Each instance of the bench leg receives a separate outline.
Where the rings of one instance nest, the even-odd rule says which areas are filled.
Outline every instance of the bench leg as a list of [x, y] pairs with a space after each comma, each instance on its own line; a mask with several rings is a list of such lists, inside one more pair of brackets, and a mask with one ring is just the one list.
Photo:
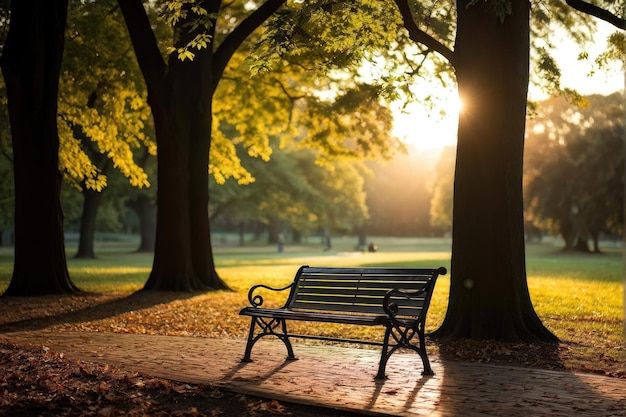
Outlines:
[[[389, 324], [386, 329], [378, 372], [375, 378], [376, 380], [386, 379], [385, 371], [387, 362], [391, 355], [399, 348], [409, 348], [416, 352], [421, 358], [423, 365], [422, 375], [434, 375], [427, 354], [425, 347], [425, 337], [423, 333], [412, 328], [401, 328], [395, 325]], [[419, 346], [415, 346], [411, 341], [417, 332], [419, 342]], [[395, 343], [390, 347], [389, 341], [392, 337]]]
[[293, 349], [287, 333], [286, 320], [282, 318], [281, 322], [282, 322], [281, 328], [282, 326], [282, 335], [277, 335], [283, 342], [285, 345], [287, 349], [288, 355], [286, 359], [289, 360], [296, 360], [299, 358], [295, 357]]
[[251, 351], [253, 346], [256, 342], [257, 339], [254, 338], [254, 331], [256, 326], [256, 322], [257, 318], [256, 317], [252, 317], [251, 319], [251, 323], [245, 351], [244, 356], [241, 361], [242, 362], [252, 362], [251, 355]]
[[422, 375], [426, 376], [430, 376], [434, 375], [427, 354], [425, 346], [425, 336], [423, 332], [418, 332], [418, 335], [420, 344], [417, 349], [414, 348], [421, 358], [423, 363], [423, 368]]
[[379, 364], [378, 372], [374, 379], [379, 380], [383, 380], [387, 378], [385, 374], [386, 365], [389, 358], [395, 349], [389, 351], [389, 341], [392, 329], [391, 326], [387, 326], [384, 338], [384, 342], [381, 353], [381, 358]]
[[[265, 336], [272, 335], [280, 339], [285, 345], [287, 349], [287, 360], [297, 360], [294, 354], [293, 348], [290, 341], [287, 333], [286, 322], [284, 319], [271, 319], [267, 321], [260, 317], [252, 317], [246, 348], [242, 362], [252, 362], [251, 356], [251, 352], [254, 345], [258, 340]], [[275, 332], [275, 329], [280, 326], [281, 332]], [[257, 326], [258, 326], [259, 330], [258, 334], [255, 335]]]

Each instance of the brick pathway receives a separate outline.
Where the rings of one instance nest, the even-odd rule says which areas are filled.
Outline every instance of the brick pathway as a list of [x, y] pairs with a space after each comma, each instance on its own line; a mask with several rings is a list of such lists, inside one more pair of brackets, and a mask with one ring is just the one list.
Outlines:
[[294, 348], [300, 360], [285, 362], [285, 349], [279, 341], [260, 341], [252, 354], [254, 363], [240, 363], [246, 341], [128, 334], [80, 333], [54, 333], [41, 331], [0, 334], [0, 338], [14, 343], [48, 347], [53, 351], [62, 352], [68, 357], [88, 361], [106, 363], [164, 378], [192, 383], [216, 384], [236, 392], [296, 403], [311, 404], [375, 415], [416, 416], [599, 416], [626, 416], [626, 380], [591, 375], [443, 361], [435, 357], [431, 358], [435, 376], [422, 378], [420, 357], [411, 353], [393, 355], [388, 365], [386, 382], [376, 382], [373, 378], [377, 370], [378, 354], [376, 350], [330, 346], [312, 346], [296, 341]]

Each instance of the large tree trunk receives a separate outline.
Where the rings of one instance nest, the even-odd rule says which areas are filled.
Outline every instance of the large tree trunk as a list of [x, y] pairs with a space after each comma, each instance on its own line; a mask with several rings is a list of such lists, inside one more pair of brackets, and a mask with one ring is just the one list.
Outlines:
[[493, 11], [491, 2], [474, 2], [463, 0], [457, 2], [458, 19], [455, 66], [460, 95], [464, 103], [459, 122], [457, 156], [455, 176], [451, 281], [449, 305], [445, 320], [434, 336], [448, 338], [556, 341], [556, 337], [544, 327], [534, 310], [530, 299], [526, 280], [522, 193], [522, 167], [529, 60], [529, 1], [525, 0], [512, 0], [512, 13], [501, 20]]
[[10, 27], [0, 63], [6, 84], [13, 145], [15, 184], [15, 249], [14, 270], [10, 284], [4, 295], [23, 296], [73, 292], [78, 290], [71, 281], [67, 269], [63, 228], [63, 214], [60, 201], [61, 176], [58, 166], [57, 104], [59, 77], [64, 45], [64, 35], [68, 4], [67, 0], [37, 0], [33, 1], [12, 1]]
[[[119, 5], [127, 25], [138, 61], [148, 89], [148, 101], [153, 113], [158, 150], [157, 232], [153, 268], [144, 290], [187, 291], [228, 288], [216, 272], [210, 237], [208, 174], [208, 162], [211, 134], [213, 94], [226, 65], [234, 53], [244, 40], [283, 4], [286, 0], [267, 0], [238, 25], [215, 50], [215, 20], [210, 27], [208, 47], [195, 52], [193, 61], [180, 61], [174, 53], [170, 55], [168, 65], [163, 59], [141, 0], [118, 0]], [[180, 36], [175, 47], [181, 47], [205, 30], [201, 27], [195, 27], [183, 18], [176, 24], [175, 33]], [[209, 16], [217, 16], [222, 0], [202, 0], [197, 4], [205, 9]]]
[[[157, 189], [157, 223], [154, 259], [151, 274], [143, 289], [166, 291], [190, 291], [228, 288], [216, 273], [210, 238], [208, 211], [208, 159], [211, 136], [212, 97], [216, 86], [212, 71], [213, 51], [211, 46], [198, 53], [193, 61], [181, 61], [173, 54], [167, 66], [163, 62], [146, 14], [140, 0], [118, 2], [127, 24], [139, 63], [148, 88], [148, 101], [153, 113], [158, 150]], [[214, 6], [213, 12], [217, 12], [219, 1], [205, 3]], [[192, 34], [184, 35], [180, 42], [189, 41]]]
[[102, 193], [95, 190], [88, 189], [84, 186], [82, 193], [83, 199], [83, 205], [80, 223], [80, 228], [79, 243], [76, 258], [91, 259], [95, 259], [94, 245], [96, 226], [97, 215], [101, 199]]
[[144, 290], [190, 291], [227, 288], [216, 273], [211, 247], [208, 213], [208, 181], [207, 158], [209, 150], [210, 129], [199, 129], [198, 124], [210, 124], [210, 106], [200, 106], [202, 99], [199, 89], [184, 88], [184, 81], [193, 78], [188, 72], [200, 62], [172, 64], [161, 94], [154, 94], [149, 100], [154, 116], [158, 148], [157, 227], [153, 268]]

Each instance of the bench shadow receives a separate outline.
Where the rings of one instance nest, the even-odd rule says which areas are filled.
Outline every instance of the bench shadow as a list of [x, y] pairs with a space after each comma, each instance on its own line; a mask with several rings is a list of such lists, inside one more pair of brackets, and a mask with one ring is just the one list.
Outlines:
[[[110, 299], [87, 306], [58, 314], [44, 316], [40, 315], [0, 324], [0, 333], [4, 333], [20, 331], [33, 331], [42, 330], [60, 324], [77, 324], [109, 318], [121, 314], [179, 300], [187, 299], [199, 295], [197, 293], [145, 291], [139, 291], [130, 295], [118, 298]], [[1, 298], [0, 303], [5, 304], [0, 310], [7, 308], [28, 308], [38, 313], [45, 312], [45, 305], [53, 300], [57, 302], [62, 302], [73, 297], [102, 298], [103, 294], [87, 293], [82, 293], [77, 295], [46, 296], [36, 299], [21, 297]]]
[[239, 381], [250, 382], [262, 382], [267, 380], [278, 373], [285, 368], [291, 363], [294, 362], [290, 360], [286, 360], [268, 370], [263, 373], [258, 373], [251, 377], [246, 377], [238, 376], [238, 373], [240, 373], [247, 367], [251, 366], [253, 364], [250, 362], [241, 362], [231, 368], [228, 372], [224, 374], [223, 379], [224, 381], [235, 382]]
[[[403, 404], [402, 405], [398, 404], [398, 409], [400, 409], [404, 412], [408, 412], [413, 408], [415, 404], [420, 404], [419, 394], [426, 384], [433, 376], [422, 376], [417, 379], [415, 384], [406, 395], [406, 400], [402, 400]], [[376, 386], [372, 394], [369, 402], [365, 407], [366, 410], [372, 411], [376, 411], [376, 403], [384, 392], [386, 379], [381, 381], [376, 381]], [[385, 394], [388, 395], [396, 390], [393, 388]], [[404, 387], [404, 391], [410, 387]]]
[[[520, 415], [537, 416], [560, 415], [595, 416], [612, 416], [626, 409], [626, 384], [619, 386], [622, 381], [609, 377], [578, 374], [564, 371], [558, 353], [558, 345], [554, 345], [552, 353], [554, 362], [550, 370], [538, 368], [523, 368], [509, 365], [460, 362], [445, 354], [441, 356], [439, 365], [441, 378], [436, 408], [439, 415], [452, 416], [485, 416], [494, 415], [511, 416]], [[615, 381], [618, 389], [608, 387]]]

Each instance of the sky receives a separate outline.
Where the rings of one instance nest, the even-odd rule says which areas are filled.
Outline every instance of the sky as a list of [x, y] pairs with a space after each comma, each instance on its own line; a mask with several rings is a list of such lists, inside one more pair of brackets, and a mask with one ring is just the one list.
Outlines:
[[[456, 89], [452, 89], [444, 94], [445, 98], [440, 105], [446, 108], [446, 115], [442, 116], [436, 111], [430, 115], [420, 106], [416, 104], [410, 106], [401, 113], [397, 108], [394, 112], [394, 134], [402, 140], [419, 150], [439, 149], [456, 143], [457, 123], [459, 104]], [[607, 36], [613, 32], [613, 26], [604, 22], [598, 22], [597, 32], [594, 43], [590, 45], [588, 51], [591, 58], [587, 61], [578, 61], [579, 48], [570, 40], [565, 38], [559, 44], [559, 48], [553, 52], [562, 72], [562, 86], [574, 88], [584, 95], [595, 93], [610, 94], [624, 89], [624, 71], [617, 64], [608, 72], [597, 72], [592, 77], [588, 76], [592, 66], [593, 58], [601, 52], [605, 46]], [[540, 92], [531, 90], [529, 94], [531, 99], [536, 100], [543, 98]]]

